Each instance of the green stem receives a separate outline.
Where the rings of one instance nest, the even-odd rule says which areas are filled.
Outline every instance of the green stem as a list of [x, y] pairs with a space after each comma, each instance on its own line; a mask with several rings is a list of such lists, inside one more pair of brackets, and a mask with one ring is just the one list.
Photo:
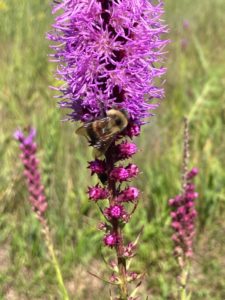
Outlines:
[[[126, 259], [124, 256], [124, 244], [122, 228], [121, 228], [118, 220], [113, 220], [115, 221], [112, 221], [113, 232], [115, 233], [118, 238], [118, 243], [116, 247], [116, 252], [118, 268], [119, 272], [120, 286], [120, 300], [127, 300], [128, 298], [128, 289], [127, 274]], [[114, 180], [111, 180], [109, 176], [108, 177], [108, 182], [109, 200], [109, 204], [111, 205], [115, 205], [116, 193], [116, 184]], [[111, 154], [111, 149], [114, 149], [110, 147], [106, 154], [106, 162], [108, 171], [108, 175], [109, 175], [114, 166], [114, 162], [112, 152]]]
[[126, 260], [123, 256], [123, 239], [122, 232], [121, 228], [118, 228], [118, 233], [120, 237], [119, 242], [117, 249], [117, 255], [119, 272], [120, 280], [121, 284], [120, 285], [121, 300], [127, 300], [128, 298], [128, 290], [127, 283], [126, 264]]
[[182, 287], [181, 294], [181, 300], [186, 300], [187, 299], [186, 294], [186, 289], [183, 289]]
[[180, 300], [190, 300], [190, 294], [188, 294], [187, 289], [187, 284], [189, 272], [189, 267], [187, 267], [183, 269], [181, 273], [180, 284]]
[[57, 259], [55, 253], [52, 240], [51, 239], [50, 232], [48, 226], [45, 221], [45, 223], [43, 225], [43, 233], [44, 233], [47, 246], [49, 253], [51, 257], [52, 262], [56, 273], [56, 277], [64, 300], [69, 300], [69, 298], [67, 290], [64, 283], [60, 267]]

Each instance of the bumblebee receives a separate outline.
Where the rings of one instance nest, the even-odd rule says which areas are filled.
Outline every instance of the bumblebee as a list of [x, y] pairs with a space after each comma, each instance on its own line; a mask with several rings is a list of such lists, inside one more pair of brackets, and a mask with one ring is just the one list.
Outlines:
[[128, 123], [128, 117], [126, 111], [112, 108], [106, 112], [106, 117], [99, 119], [86, 123], [82, 126], [77, 129], [76, 132], [78, 134], [86, 137], [90, 143], [90, 145], [94, 147], [94, 158], [98, 158], [105, 154], [107, 150], [117, 135], [121, 132], [127, 127]]

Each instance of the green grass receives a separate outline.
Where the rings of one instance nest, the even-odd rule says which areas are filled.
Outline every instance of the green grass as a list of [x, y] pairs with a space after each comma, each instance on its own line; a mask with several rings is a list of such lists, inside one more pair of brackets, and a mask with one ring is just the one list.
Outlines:
[[[1, 87], [0, 96], [0, 159], [1, 163], [0, 182], [0, 299], [60, 299], [54, 272], [43, 241], [39, 225], [32, 213], [29, 205], [20, 162], [18, 158], [18, 147], [11, 137], [16, 127], [31, 124], [38, 129], [39, 158], [49, 203], [48, 218], [54, 239], [55, 246], [65, 280], [72, 299], [108, 299], [107, 287], [103, 288], [101, 282], [87, 274], [87, 270], [98, 273], [107, 271], [101, 261], [101, 234], [95, 229], [99, 216], [95, 207], [88, 202], [86, 194], [87, 185], [95, 182], [86, 169], [87, 161], [91, 159], [91, 154], [85, 142], [76, 137], [74, 124], [61, 122], [64, 112], [57, 109], [53, 93], [47, 86], [55, 84], [53, 74], [56, 65], [48, 63], [49, 43], [45, 38], [45, 33], [49, 30], [52, 20], [49, 0], [6, 0], [0, 0], [0, 83]], [[179, 192], [182, 149], [182, 120], [185, 115], [190, 118], [191, 130], [191, 164], [201, 168], [196, 184], [200, 195], [198, 202], [198, 232], [195, 245], [196, 253], [190, 280], [194, 300], [206, 299], [221, 300], [225, 299], [224, 243], [225, 215], [225, 174], [224, 169], [225, 137], [224, 133], [225, 113], [225, 80], [224, 33], [225, 21], [224, 16], [225, 4], [224, 0], [204, 0], [200, 1], [188, 0], [172, 1], [166, 0], [166, 20], [170, 28], [170, 38], [172, 42], [168, 48], [168, 72], [166, 78], [166, 99], [158, 110], [157, 114], [145, 128], [141, 138], [136, 140], [141, 150], [136, 156], [135, 160], [143, 172], [135, 182], [144, 193], [138, 210], [126, 232], [128, 238], [134, 238], [143, 224], [144, 231], [135, 264], [135, 269], [146, 269], [147, 275], [142, 291], [152, 295], [150, 299], [159, 300], [174, 299], [176, 276], [176, 264], [172, 255], [172, 245], [170, 238], [168, 199]], [[184, 30], [182, 24], [184, 20], [189, 20], [191, 28]], [[181, 39], [187, 39], [188, 44], [185, 50], [181, 48]]]

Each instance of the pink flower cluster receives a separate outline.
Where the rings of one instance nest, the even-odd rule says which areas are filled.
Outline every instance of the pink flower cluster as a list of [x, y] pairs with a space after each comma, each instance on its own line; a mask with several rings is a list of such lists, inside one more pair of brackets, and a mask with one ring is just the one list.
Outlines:
[[[119, 144], [115, 144], [110, 150], [110, 160], [104, 159], [105, 160], [96, 159], [90, 162], [88, 167], [90, 170], [92, 175], [96, 174], [104, 185], [102, 186], [98, 184], [88, 189], [88, 195], [90, 200], [97, 202], [97, 201], [107, 199], [110, 195], [111, 187], [114, 186], [114, 190], [113, 201], [110, 202], [110, 206], [104, 209], [103, 213], [109, 224], [113, 224], [116, 221], [120, 223], [127, 223], [130, 218], [130, 214], [126, 210], [124, 203], [136, 203], [140, 194], [138, 188], [131, 186], [126, 186], [122, 189], [122, 184], [129, 181], [140, 173], [137, 165], [130, 163], [124, 167], [122, 164], [117, 165], [118, 162], [132, 157], [137, 151], [137, 147], [133, 142], [124, 141]], [[111, 247], [116, 246], [119, 241], [119, 237], [114, 231], [112, 226], [104, 226], [103, 230], [106, 232], [105, 236], [103, 240], [105, 245]], [[105, 181], [101, 180], [105, 177]], [[134, 133], [137, 134], [137, 129]]]
[[123, 182], [123, 181], [127, 181], [132, 178], [138, 175], [139, 171], [138, 167], [134, 164], [130, 164], [125, 168], [121, 166], [117, 167], [116, 167], [112, 170], [110, 174], [110, 178], [116, 181]]
[[130, 143], [126, 141], [127, 142], [123, 142], [117, 146], [115, 147], [117, 147], [117, 151], [119, 154], [119, 158], [122, 159], [127, 159], [131, 157], [137, 152], [137, 148], [136, 144], [132, 143]]
[[186, 176], [186, 183], [183, 194], [179, 195], [174, 198], [169, 200], [169, 205], [171, 206], [172, 212], [171, 211], [172, 224], [171, 225], [174, 231], [172, 238], [175, 244], [175, 255], [180, 258], [180, 263], [183, 264], [185, 258], [189, 258], [193, 255], [192, 246], [195, 233], [195, 220], [197, 213], [195, 207], [195, 200], [198, 196], [198, 194], [195, 190], [195, 186], [192, 181], [194, 177], [198, 174], [198, 168], [193, 168]]
[[44, 193], [44, 188], [41, 182], [41, 177], [39, 172], [38, 167], [39, 162], [36, 156], [37, 145], [34, 141], [36, 135], [36, 131], [32, 128], [31, 128], [27, 137], [26, 138], [21, 130], [17, 130], [14, 135], [15, 139], [19, 141], [22, 153], [20, 157], [24, 166], [24, 174], [26, 178], [29, 192], [29, 200], [31, 204], [34, 211], [40, 216], [42, 216], [46, 210], [48, 205]]
[[97, 185], [93, 187], [89, 187], [88, 191], [89, 199], [95, 201], [106, 199], [108, 195], [108, 193], [107, 189], [100, 187], [97, 183]]

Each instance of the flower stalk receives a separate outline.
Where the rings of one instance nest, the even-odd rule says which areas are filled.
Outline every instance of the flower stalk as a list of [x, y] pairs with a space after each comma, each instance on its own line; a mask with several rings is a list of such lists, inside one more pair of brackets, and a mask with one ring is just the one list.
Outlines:
[[[119, 224], [119, 223], [118, 219], [113, 219], [111, 223], [112, 227], [112, 234], [117, 237], [117, 242], [115, 245], [116, 253], [117, 257], [118, 271], [119, 269], [120, 294], [121, 300], [126, 300], [128, 296], [127, 270], [126, 265], [126, 261], [123, 255], [124, 251], [124, 241], [122, 229]], [[114, 180], [110, 179], [108, 181], [109, 201], [110, 207], [114, 207], [115, 204], [116, 206], [116, 184]], [[109, 175], [114, 168], [114, 165], [112, 160], [112, 156], [110, 152], [110, 150], [107, 154], [106, 159], [106, 166], [108, 166], [108, 172], [107, 172]]]
[[42, 230], [48, 251], [51, 258], [52, 263], [55, 270], [57, 280], [61, 293], [62, 296], [64, 300], [68, 300], [70, 299], [66, 288], [64, 282], [61, 271], [60, 266], [57, 259], [55, 252], [53, 243], [50, 232], [49, 227], [47, 224], [46, 220], [45, 222], [42, 222]]
[[14, 133], [14, 137], [20, 144], [20, 148], [22, 152], [20, 157], [24, 166], [24, 175], [26, 179], [29, 193], [29, 201], [37, 219], [38, 219], [41, 225], [44, 238], [53, 266], [55, 270], [57, 280], [62, 296], [64, 300], [69, 300], [69, 298], [63, 279], [59, 264], [55, 254], [53, 243], [51, 236], [50, 231], [45, 215], [48, 205], [44, 192], [44, 187], [41, 183], [41, 175], [38, 168], [39, 161], [36, 156], [37, 146], [35, 142], [36, 132], [34, 128], [30, 128], [27, 136], [25, 136], [23, 132], [18, 130]]
[[[67, 119], [73, 121], [81, 121], [82, 125], [77, 131], [88, 138], [89, 144], [99, 150], [93, 161], [89, 162], [90, 175], [97, 175], [99, 183], [88, 188], [89, 200], [97, 204], [105, 221], [98, 226], [104, 233], [103, 241], [105, 246], [115, 251], [115, 259], [111, 281], [119, 286], [119, 295], [115, 299], [125, 300], [134, 299], [128, 288], [128, 283], [143, 278], [142, 274], [138, 274], [129, 271], [127, 262], [134, 256], [136, 248], [136, 242], [127, 243], [123, 233], [123, 228], [129, 221], [137, 207], [140, 193], [136, 187], [129, 185], [130, 181], [139, 174], [139, 168], [131, 162], [133, 155], [138, 152], [137, 146], [131, 140], [140, 134], [142, 125], [146, 124], [146, 118], [152, 115], [152, 111], [158, 107], [159, 103], [152, 103], [152, 99], [161, 99], [165, 95], [162, 86], [155, 86], [155, 79], [161, 77], [167, 70], [163, 67], [164, 55], [164, 48], [169, 41], [161, 39], [161, 35], [167, 32], [167, 28], [161, 20], [161, 16], [164, 12], [163, 4], [160, 0], [155, 4], [147, 0], [60, 0], [55, 2], [53, 13], [57, 12], [52, 32], [48, 34], [48, 38], [55, 44], [51, 46], [54, 52], [51, 56], [53, 61], [57, 62], [57, 77], [65, 83], [56, 89], [60, 92], [60, 107], [70, 109]], [[124, 120], [118, 119], [118, 114], [123, 116]], [[130, 164], [125, 163], [129, 158]]]
[[179, 296], [180, 300], [187, 300], [191, 299], [191, 294], [192, 293], [188, 292], [187, 286], [190, 272], [191, 260], [193, 256], [193, 242], [195, 234], [195, 222], [197, 214], [195, 207], [195, 201], [198, 197], [198, 194], [195, 190], [195, 186], [193, 182], [194, 177], [198, 174], [198, 168], [192, 168], [189, 172], [188, 170], [189, 156], [190, 158], [189, 147], [189, 134], [188, 121], [186, 118], [184, 121], [184, 138], [183, 155], [182, 178], [181, 194], [169, 200], [169, 204], [171, 208], [171, 217], [172, 219], [171, 226], [174, 231], [172, 238], [174, 245], [174, 254], [177, 260], [180, 270], [180, 276], [178, 277], [179, 285]]

